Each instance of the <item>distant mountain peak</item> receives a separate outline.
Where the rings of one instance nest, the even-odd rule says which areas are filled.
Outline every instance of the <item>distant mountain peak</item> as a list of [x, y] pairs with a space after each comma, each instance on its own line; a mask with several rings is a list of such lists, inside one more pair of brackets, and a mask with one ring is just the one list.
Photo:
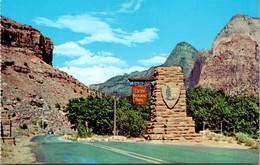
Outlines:
[[257, 18], [253, 18], [246, 15], [239, 14], [235, 14], [230, 20], [217, 36], [214, 41], [212, 48], [214, 52], [214, 50], [218, 45], [221, 41], [229, 42], [234, 36], [236, 33], [240, 33], [240, 35], [245, 36], [243, 35], [249, 36], [255, 41], [259, 44], [259, 19]]

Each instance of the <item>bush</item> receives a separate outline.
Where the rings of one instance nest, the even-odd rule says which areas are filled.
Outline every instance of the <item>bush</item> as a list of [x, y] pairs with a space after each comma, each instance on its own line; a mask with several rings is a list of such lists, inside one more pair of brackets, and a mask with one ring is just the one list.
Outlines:
[[26, 123], [21, 124], [19, 126], [20, 128], [26, 130], [24, 129], [28, 129], [28, 124]]
[[37, 125], [37, 121], [36, 120], [32, 120], [32, 124]]
[[77, 128], [78, 132], [78, 136], [82, 138], [87, 136], [87, 133], [86, 126], [85, 126], [82, 124], [78, 124]]
[[239, 143], [251, 143], [253, 139], [252, 138], [251, 139], [249, 135], [241, 132], [235, 134], [236, 138]]
[[46, 121], [42, 121], [42, 120], [38, 122], [38, 125], [41, 127], [39, 128], [45, 129], [48, 125]]
[[233, 143], [233, 139], [230, 137], [228, 138], [227, 139], [228, 144], [229, 143]]

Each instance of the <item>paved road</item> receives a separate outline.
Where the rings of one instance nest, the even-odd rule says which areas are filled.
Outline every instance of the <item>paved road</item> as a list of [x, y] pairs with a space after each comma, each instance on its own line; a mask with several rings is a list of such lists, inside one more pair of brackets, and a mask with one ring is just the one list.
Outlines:
[[122, 164], [137, 163], [150, 163], [154, 164], [177, 163], [259, 163], [259, 151], [253, 150], [236, 149], [218, 148], [198, 146], [187, 146], [163, 144], [134, 143], [126, 142], [68, 142], [60, 141], [56, 135], [48, 135], [44, 136], [37, 136], [31, 141], [38, 142], [37, 147], [33, 148], [39, 161], [45, 163], [107, 163], [105, 164], [114, 163]]

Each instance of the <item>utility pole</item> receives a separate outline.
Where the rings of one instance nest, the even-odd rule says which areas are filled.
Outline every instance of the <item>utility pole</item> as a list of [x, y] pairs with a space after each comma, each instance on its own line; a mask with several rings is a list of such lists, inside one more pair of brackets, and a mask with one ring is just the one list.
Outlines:
[[117, 91], [112, 92], [114, 93], [114, 137], [116, 134], [116, 97]]

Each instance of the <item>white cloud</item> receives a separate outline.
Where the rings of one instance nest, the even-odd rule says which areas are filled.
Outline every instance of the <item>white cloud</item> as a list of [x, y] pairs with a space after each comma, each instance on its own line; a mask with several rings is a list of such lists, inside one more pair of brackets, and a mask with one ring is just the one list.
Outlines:
[[76, 57], [79, 56], [91, 56], [93, 55], [90, 51], [85, 49], [82, 47], [81, 47], [77, 44], [73, 42], [69, 42], [56, 46], [54, 46], [54, 51], [53, 53], [60, 56]]
[[[121, 28], [114, 28], [116, 29], [111, 28], [109, 24], [104, 21], [100, 18], [96, 17], [86, 14], [82, 15], [78, 15], [74, 16], [70, 15], [65, 15], [60, 17], [56, 20], [51, 20], [42, 17], [38, 17], [34, 20], [37, 24], [52, 27], [63, 29], [61, 28], [69, 28], [72, 32], [81, 33], [87, 35], [82, 39], [77, 42], [83, 44], [88, 44], [94, 42], [109, 42], [123, 44], [128, 46], [132, 46], [136, 43], [142, 43], [151, 42], [159, 37], [157, 33], [158, 29], [156, 28], [146, 28], [141, 31], [136, 30], [131, 33], [123, 31]], [[127, 4], [124, 5], [127, 6]]]
[[77, 57], [77, 59], [65, 62], [65, 65], [68, 66], [89, 66], [93, 65], [102, 66], [114, 65], [121, 66], [127, 66], [127, 64], [123, 61], [118, 58], [114, 57], [112, 57], [113, 53], [112, 52], [104, 51], [97, 52], [97, 54], [92, 53], [91, 51], [84, 48], [80, 46], [76, 43], [72, 42], [68, 42], [63, 44], [56, 46], [55, 45], [54, 54], [60, 56], [75, 57], [73, 58]]
[[143, 0], [131, 0], [126, 2], [125, 2], [120, 5], [121, 8], [117, 11], [115, 12], [118, 13], [130, 13], [140, 9], [141, 5], [141, 2], [142, 4]]
[[86, 44], [97, 41], [102, 42], [111, 42], [123, 44], [129, 46], [133, 45], [135, 43], [142, 43], [151, 42], [155, 39], [158, 38], [158, 34], [155, 32], [159, 30], [156, 28], [147, 28], [140, 32], [138, 31], [136, 31], [131, 34], [126, 35], [121, 33], [119, 34], [109, 34], [111, 33], [103, 34], [97, 34], [93, 35], [90, 37], [86, 37], [78, 42], [81, 44]]
[[[83, 83], [87, 85], [92, 84], [101, 83], [112, 77], [126, 73], [130, 73], [134, 71], [142, 71], [148, 68], [136, 66], [129, 67], [124, 60], [123, 62], [120, 58], [113, 57], [113, 53], [108, 51], [100, 51], [96, 53], [93, 53], [80, 46], [76, 43], [72, 42], [67, 43], [56, 46], [54, 53], [63, 56], [72, 56], [77, 58], [66, 62], [65, 62], [63, 67], [58, 67], [58, 69], [62, 70], [73, 76]], [[68, 54], [73, 53], [70, 55]]]
[[63, 28], [63, 26], [59, 23], [52, 21], [46, 18], [41, 17], [37, 17], [37, 18], [33, 20], [36, 24], [41, 24], [51, 27], [59, 28]]
[[158, 34], [155, 32], [159, 30], [155, 28], [147, 28], [142, 31], [140, 33], [139, 31], [135, 31], [132, 35], [126, 36], [124, 37], [126, 41], [130, 42], [131, 43], [137, 43], [152, 42], [154, 38], [155, 39], [158, 38]]
[[84, 56], [77, 59], [70, 61], [65, 62], [65, 65], [68, 66], [89, 66], [94, 65], [103, 67], [104, 66], [114, 65], [122, 67], [123, 66], [127, 66], [127, 64], [123, 61], [118, 58], [112, 57], [95, 56], [92, 57], [88, 56]]
[[114, 66], [101, 67], [97, 66], [92, 66], [94, 67], [87, 67], [83, 68], [77, 67], [66, 67], [58, 68], [63, 71], [64, 71], [73, 76], [86, 85], [101, 83], [105, 82], [107, 80], [112, 77], [126, 73], [130, 73], [137, 70], [140, 71], [147, 69], [142, 67], [134, 66], [130, 68], [126, 68], [124, 69]]
[[65, 15], [60, 17], [56, 20], [55, 21], [47, 19], [48, 18], [38, 17], [33, 21], [37, 23], [35, 24], [44, 25], [50, 27], [67, 28], [74, 32], [87, 34], [89, 35], [107, 33], [112, 33], [112, 30], [108, 24], [102, 21], [101, 20], [100, 18], [91, 16], [92, 15], [85, 14], [83, 15], [78, 15], [74, 16], [70, 15]]
[[136, 12], [136, 10], [140, 9], [141, 5], [140, 1], [139, 3], [137, 3], [134, 9]]
[[106, 51], [101, 51], [97, 53], [98, 55], [105, 56], [112, 56], [114, 54], [112, 52]]
[[167, 58], [165, 57], [159, 56], [155, 56], [149, 59], [138, 60], [138, 62], [146, 66], [152, 66], [157, 64], [161, 64], [165, 62]]

